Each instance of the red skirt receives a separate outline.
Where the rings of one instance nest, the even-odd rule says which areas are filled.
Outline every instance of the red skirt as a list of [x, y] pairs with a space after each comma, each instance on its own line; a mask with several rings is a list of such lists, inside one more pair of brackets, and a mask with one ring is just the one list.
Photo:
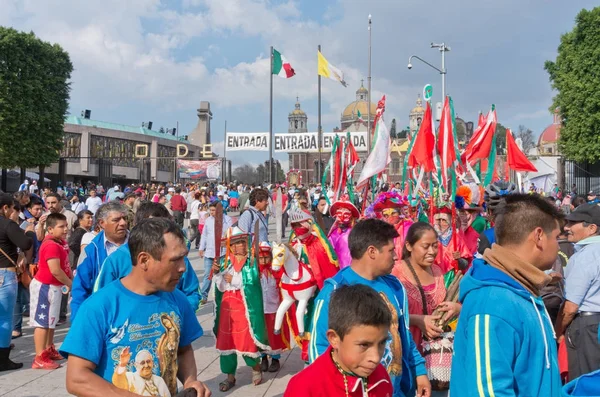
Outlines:
[[282, 327], [281, 333], [275, 336], [274, 331], [276, 313], [270, 313], [265, 315], [265, 324], [267, 328], [268, 339], [271, 350], [275, 354], [281, 351], [289, 349], [289, 341], [287, 344], [286, 341], [287, 337], [289, 337], [289, 328], [286, 323], [286, 319], [284, 316], [284, 323]]
[[234, 291], [227, 291], [223, 293], [220, 309], [218, 329], [218, 333], [216, 336], [216, 349], [221, 352], [257, 353], [258, 349], [251, 336], [249, 322], [246, 316], [246, 310], [241, 291], [238, 290]]

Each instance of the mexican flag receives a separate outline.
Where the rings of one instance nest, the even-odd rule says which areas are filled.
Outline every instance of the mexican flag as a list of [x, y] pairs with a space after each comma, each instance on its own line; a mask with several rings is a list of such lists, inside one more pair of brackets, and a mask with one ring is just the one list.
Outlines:
[[360, 111], [358, 109], [357, 111], [358, 121], [360, 122], [364, 122], [364, 120]]
[[291, 65], [287, 60], [281, 53], [274, 49], [273, 48], [272, 61], [272, 74], [277, 75], [283, 78], [290, 78], [294, 76], [295, 72]]

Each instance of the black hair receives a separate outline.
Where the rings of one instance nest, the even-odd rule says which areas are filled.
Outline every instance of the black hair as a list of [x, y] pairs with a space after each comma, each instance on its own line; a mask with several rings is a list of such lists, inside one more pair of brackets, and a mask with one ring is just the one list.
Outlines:
[[35, 205], [39, 205], [43, 206], [43, 204], [42, 200], [37, 197], [33, 196], [32, 196], [30, 201], [27, 205], [26, 208], [30, 209], [34, 207]]
[[165, 234], [172, 234], [183, 243], [186, 241], [182, 230], [175, 222], [169, 219], [161, 218], [142, 219], [131, 231], [128, 243], [129, 245], [132, 263], [135, 267], [137, 263], [137, 257], [141, 252], [145, 252], [151, 255], [154, 259], [159, 260], [162, 256], [166, 243], [164, 237]]
[[402, 259], [409, 258], [411, 255], [410, 251], [406, 248], [406, 244], [413, 246], [421, 239], [426, 232], [431, 231], [435, 234], [437, 240], [438, 236], [436, 231], [433, 226], [428, 223], [422, 222], [417, 222], [411, 225], [407, 233], [404, 246], [402, 248]]
[[389, 308], [381, 296], [372, 288], [363, 284], [356, 284], [352, 285], [343, 285], [334, 290], [330, 299], [328, 313], [328, 328], [334, 330], [341, 340], [350, 333], [353, 327], [361, 326], [390, 327], [392, 320], [392, 316]]
[[151, 218], [166, 218], [170, 219], [171, 216], [167, 208], [163, 205], [159, 203], [149, 202], [143, 202], [138, 208], [134, 220], [136, 225], [144, 219]]
[[352, 229], [348, 238], [348, 244], [351, 256], [354, 259], [360, 259], [365, 253], [369, 246], [373, 246], [379, 250], [395, 238], [399, 236], [395, 228], [391, 225], [383, 221], [376, 219], [367, 219], [356, 224]]
[[253, 189], [249, 196], [250, 206], [255, 206], [257, 202], [268, 200], [269, 196], [268, 191], [264, 189], [260, 188]]
[[542, 228], [545, 234], [549, 234], [553, 231], [558, 228], [563, 217], [559, 210], [545, 199], [538, 195], [522, 194], [513, 194], [506, 197], [505, 201], [505, 205], [497, 215], [495, 227], [496, 238], [499, 245], [517, 245], [522, 243], [526, 240], [528, 235], [538, 227]]
[[85, 215], [90, 215], [93, 219], [94, 215], [91, 211], [86, 209], [87, 210], [81, 210], [77, 215], [77, 219], [73, 225], [74, 230], [80, 226], [80, 221], [84, 219]]
[[181, 194], [182, 189], [179, 187], [178, 186], [175, 190], [175, 192], [179, 194], [180, 192]]
[[55, 227], [58, 222], [61, 221], [67, 221], [67, 219], [65, 215], [60, 213], [51, 213], [47, 216], [46, 221], [46, 227], [49, 228], [51, 227]]
[[22, 209], [22, 207], [19, 201], [20, 200], [14, 199], [13, 202], [13, 207], [14, 211], [20, 212]]

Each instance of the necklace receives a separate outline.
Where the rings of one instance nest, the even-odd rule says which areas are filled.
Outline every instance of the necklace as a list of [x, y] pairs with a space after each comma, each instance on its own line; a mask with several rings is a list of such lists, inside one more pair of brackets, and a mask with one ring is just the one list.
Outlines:
[[366, 395], [367, 391], [367, 378], [364, 378], [350, 372], [345, 371], [341, 366], [335, 359], [333, 356], [333, 350], [331, 350], [330, 354], [331, 358], [339, 372], [342, 374], [344, 382], [345, 392], [346, 397], [349, 397], [349, 392], [347, 376], [350, 376], [360, 378], [362, 382], [363, 391]]

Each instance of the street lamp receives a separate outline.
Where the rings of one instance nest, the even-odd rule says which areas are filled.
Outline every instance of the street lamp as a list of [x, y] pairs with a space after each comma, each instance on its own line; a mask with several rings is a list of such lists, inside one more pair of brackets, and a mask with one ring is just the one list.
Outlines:
[[412, 54], [409, 58], [407, 68], [408, 66], [409, 71], [413, 66], [411, 62], [413, 58], [420, 60], [420, 61], [439, 72], [442, 76], [442, 95], [443, 99], [442, 104], [445, 100], [446, 92], [446, 77], [447, 71], [445, 68], [445, 52], [451, 51], [449, 47], [443, 43], [439, 44], [431, 43], [431, 48], [438, 48], [442, 55], [442, 62], [441, 69], [438, 68], [429, 63], [418, 56]]

